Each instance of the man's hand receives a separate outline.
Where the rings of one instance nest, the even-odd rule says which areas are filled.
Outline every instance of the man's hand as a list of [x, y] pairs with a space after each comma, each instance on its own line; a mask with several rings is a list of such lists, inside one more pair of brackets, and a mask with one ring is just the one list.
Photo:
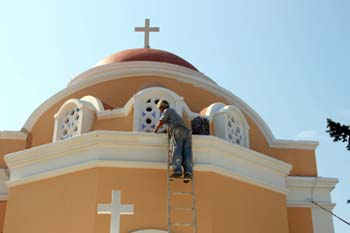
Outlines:
[[157, 133], [160, 127], [161, 128], [163, 126], [164, 122], [160, 120], [157, 124], [154, 130], [154, 133]]

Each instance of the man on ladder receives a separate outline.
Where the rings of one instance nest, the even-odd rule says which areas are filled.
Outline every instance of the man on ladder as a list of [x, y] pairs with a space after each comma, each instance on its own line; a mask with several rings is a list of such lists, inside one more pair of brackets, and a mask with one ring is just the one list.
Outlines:
[[164, 100], [160, 100], [157, 105], [162, 115], [157, 124], [154, 131], [156, 134], [160, 128], [165, 124], [168, 126], [168, 133], [170, 137], [170, 144], [172, 155], [172, 162], [173, 174], [170, 175], [170, 178], [176, 179], [180, 179], [182, 176], [182, 165], [184, 172], [184, 182], [187, 184], [192, 177], [192, 169], [193, 165], [192, 154], [192, 134], [191, 130], [187, 128], [182, 117], [177, 114], [175, 110], [169, 107], [169, 103]]

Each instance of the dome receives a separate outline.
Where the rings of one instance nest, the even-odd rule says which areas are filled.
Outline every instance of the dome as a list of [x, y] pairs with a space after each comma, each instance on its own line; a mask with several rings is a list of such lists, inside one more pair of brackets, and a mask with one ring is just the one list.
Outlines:
[[135, 49], [130, 49], [121, 51], [111, 55], [107, 57], [101, 61], [95, 66], [105, 65], [118, 62], [139, 61], [145, 61], [160, 62], [173, 64], [185, 67], [193, 70], [198, 71], [194, 66], [185, 60], [178, 56], [169, 52], [161, 50], [144, 48], [139, 48]]

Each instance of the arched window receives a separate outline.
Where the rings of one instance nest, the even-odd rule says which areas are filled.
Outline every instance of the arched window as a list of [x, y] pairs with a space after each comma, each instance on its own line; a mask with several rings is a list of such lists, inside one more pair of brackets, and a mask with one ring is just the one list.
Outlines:
[[216, 136], [224, 139], [232, 143], [246, 147], [249, 147], [249, 127], [243, 114], [237, 107], [231, 105], [229, 106], [225, 106], [213, 113], [212, 119], [214, 122], [215, 132]]
[[103, 109], [102, 104], [99, 100], [94, 97], [90, 96], [86, 96], [81, 99], [71, 99], [65, 102], [54, 116], [55, 120], [55, 124], [53, 142], [66, 139], [77, 136], [90, 131], [94, 120], [96, 111]]
[[134, 112], [134, 131], [145, 132], [153, 132], [156, 124], [160, 118], [161, 114], [156, 105], [159, 100], [166, 100], [170, 105], [170, 107], [174, 108], [181, 117], [182, 113], [183, 98], [179, 96], [175, 93], [168, 89], [159, 87], [148, 88], [143, 90], [139, 92], [135, 95]]
[[64, 115], [60, 121], [58, 127], [59, 127], [58, 131], [60, 135], [59, 134], [59, 139], [61, 140], [69, 138], [80, 134], [81, 124], [81, 109], [76, 105], [72, 105], [68, 107], [67, 106], [65, 110]]

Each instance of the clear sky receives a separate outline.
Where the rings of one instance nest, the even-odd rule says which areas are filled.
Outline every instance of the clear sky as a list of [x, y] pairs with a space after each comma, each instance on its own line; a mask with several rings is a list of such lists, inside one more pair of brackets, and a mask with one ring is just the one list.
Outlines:
[[[151, 18], [151, 25], [160, 27], [160, 33], [152, 33], [150, 41], [151, 47], [172, 52], [187, 60], [222, 86], [236, 94], [254, 109], [267, 123], [276, 137], [283, 139], [308, 139], [321, 141], [317, 151], [317, 162], [320, 177], [338, 177], [340, 182], [332, 193], [333, 200], [338, 206], [333, 210], [345, 219], [350, 220], [350, 205], [345, 204], [350, 195], [350, 152], [345, 150], [345, 144], [333, 143], [325, 132], [327, 116], [350, 125], [350, 82], [350, 1], [330, 0], [258, 0], [230, 1], [178, 0], [174, 1], [154, 0], [143, 1], [129, 0], [125, 1], [107, 0], [70, 0], [50, 1], [38, 0], [24, 1], [14, 0], [8, 1], [0, 0], [0, 61], [1, 99], [0, 130], [20, 130], [29, 116], [38, 106], [55, 93], [65, 88], [70, 79], [91, 67], [108, 55], [121, 50], [143, 46], [143, 34], [133, 32], [134, 26], [143, 26], [145, 18]], [[350, 227], [334, 219], [336, 233], [349, 232]]]

